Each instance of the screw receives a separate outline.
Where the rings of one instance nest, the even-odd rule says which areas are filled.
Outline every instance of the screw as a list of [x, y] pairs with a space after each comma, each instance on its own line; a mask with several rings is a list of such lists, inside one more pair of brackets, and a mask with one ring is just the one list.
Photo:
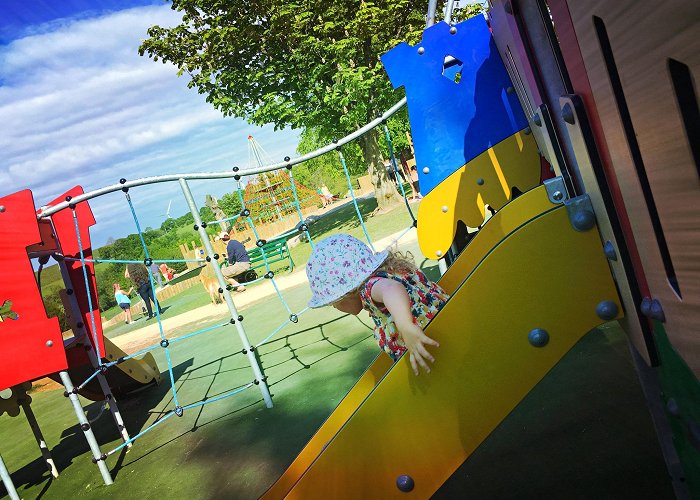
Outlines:
[[425, 50], [424, 47], [419, 47], [417, 52], [418, 52], [419, 56], [420, 55], [424, 54]]
[[423, 173], [425, 174], [429, 174], [430, 172], [430, 171], [429, 167], [424, 167], [423, 169]]
[[552, 198], [556, 201], [560, 201], [562, 200], [564, 196], [562, 192], [560, 191], [555, 191], [552, 196]]
[[448, 206], [444, 205], [441, 209], [443, 213], [447, 213], [449, 209]]

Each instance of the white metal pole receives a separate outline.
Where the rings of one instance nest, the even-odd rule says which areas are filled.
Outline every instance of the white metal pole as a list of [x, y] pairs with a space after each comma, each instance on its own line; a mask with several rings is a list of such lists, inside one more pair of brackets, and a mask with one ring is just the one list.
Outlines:
[[60, 371], [59, 375], [66, 390], [66, 393], [71, 402], [79, 422], [80, 427], [84, 434], [93, 455], [93, 462], [97, 464], [103, 479], [105, 485], [110, 485], [114, 483], [106, 464], [106, 456], [102, 454], [89, 422], [85, 414], [78, 397], [74, 392], [74, 387], [69, 375], [66, 371]]
[[58, 478], [58, 472], [42, 433], [32, 409], [31, 410], [30, 400], [28, 396], [18, 398], [18, 402], [22, 408], [39, 447], [48, 469], [51, 474], [54, 478]]
[[9, 473], [2, 459], [2, 456], [0, 456], [0, 477], [2, 480], [8, 493], [11, 500], [20, 500]]
[[254, 374], [256, 383], [259, 387], [266, 405], [268, 408], [272, 408], [273, 404], [265, 378], [259, 365], [244, 328], [241, 321], [238, 320], [239, 316], [227, 286], [228, 283], [222, 273], [217, 261], [214, 257], [215, 253], [205, 229], [202, 225], [202, 221], [192, 194], [186, 180], [182, 177], [179, 181], [184, 195], [195, 221], [199, 235], [205, 248], [212, 267], [216, 275], [225, 300], [231, 315], [231, 320], [234, 324]]

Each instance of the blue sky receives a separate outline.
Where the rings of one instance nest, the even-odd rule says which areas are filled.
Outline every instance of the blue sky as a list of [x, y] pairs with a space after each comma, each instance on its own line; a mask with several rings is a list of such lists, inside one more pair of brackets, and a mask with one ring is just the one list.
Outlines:
[[[137, 50], [150, 25], [173, 26], [179, 22], [179, 15], [171, 10], [168, 2], [141, 0], [3, 0], [0, 14], [0, 197], [24, 189], [32, 189], [37, 208], [78, 184], [88, 191], [116, 183], [122, 176], [129, 179], [183, 172], [226, 172], [236, 165], [243, 167], [248, 164], [247, 135], [252, 134], [275, 162], [286, 156], [295, 157], [299, 131], [274, 131], [273, 126], [254, 127], [237, 118], [225, 118], [194, 90], [186, 89], [187, 77], [177, 77], [175, 67], [138, 56]], [[160, 227], [171, 199], [173, 216], [182, 215], [187, 209], [177, 182], [134, 188], [130, 192], [143, 227]], [[92, 229], [93, 245], [99, 248], [110, 237], [120, 238], [136, 230], [122, 193], [113, 193], [90, 202], [98, 222]], [[191, 186], [199, 205], [207, 192], [219, 196], [234, 189], [234, 181], [192, 181]]]

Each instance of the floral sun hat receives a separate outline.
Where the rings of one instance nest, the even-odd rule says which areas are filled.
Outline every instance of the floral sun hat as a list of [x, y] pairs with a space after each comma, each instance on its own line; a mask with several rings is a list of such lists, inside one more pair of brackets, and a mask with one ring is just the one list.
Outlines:
[[312, 293], [312, 297], [308, 303], [309, 308], [317, 308], [329, 305], [361, 285], [388, 257], [389, 252], [385, 251], [374, 254], [366, 244], [354, 237], [346, 234], [337, 234], [326, 238], [316, 244], [306, 266], [306, 272]]

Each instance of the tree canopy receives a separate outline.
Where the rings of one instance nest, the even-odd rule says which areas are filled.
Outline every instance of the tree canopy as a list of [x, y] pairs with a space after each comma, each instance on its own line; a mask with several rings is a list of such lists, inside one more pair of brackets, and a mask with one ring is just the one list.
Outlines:
[[[169, 61], [177, 66], [180, 74], [189, 74], [188, 85], [206, 96], [207, 101], [227, 115], [241, 117], [256, 125], [272, 123], [277, 128], [285, 127], [311, 129], [316, 140], [327, 143], [334, 138], [344, 136], [375, 118], [402, 97], [404, 90], [393, 90], [378, 57], [402, 41], [414, 43], [420, 39], [425, 23], [425, 0], [371, 1], [348, 2], [340, 0], [276, 2], [236, 2], [224, 0], [174, 0], [171, 8], [183, 14], [182, 23], [170, 28], [152, 26], [138, 51], [156, 60]], [[380, 208], [398, 200], [398, 194], [381, 166], [380, 133], [374, 130], [357, 141], [366, 167], [371, 175]]]
[[402, 41], [415, 42], [420, 39], [425, 23], [426, 2], [405, 0], [348, 2], [339, 0], [276, 2], [238, 2], [222, 0], [173, 0], [172, 9], [183, 13], [182, 23], [172, 28], [152, 26], [139, 51], [157, 60], [170, 61], [192, 78], [188, 85], [206, 96], [207, 100], [226, 115], [242, 117], [257, 125], [272, 123], [277, 127], [318, 128], [328, 137], [344, 135], [373, 119], [396, 102], [403, 94], [393, 90], [378, 57]]

